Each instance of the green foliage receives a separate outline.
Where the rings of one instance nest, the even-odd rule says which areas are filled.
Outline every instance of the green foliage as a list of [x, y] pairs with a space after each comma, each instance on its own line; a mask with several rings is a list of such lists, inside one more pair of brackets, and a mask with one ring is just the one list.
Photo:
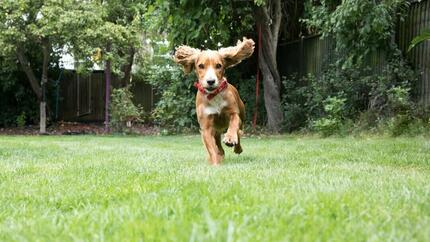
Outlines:
[[151, 62], [146, 64], [139, 75], [143, 76], [144, 80], [155, 87], [159, 99], [154, 110], [153, 109], [152, 117], [156, 123], [162, 127], [167, 129], [171, 132], [184, 132], [198, 129], [196, 121], [195, 100], [195, 90], [192, 84], [197, 80], [194, 74], [186, 76], [184, 74], [182, 68], [173, 62], [170, 57], [160, 57], [149, 60]]
[[409, 51], [419, 44], [425, 41], [426, 41], [430, 40], [430, 30], [426, 30], [428, 31], [425, 31], [421, 34], [415, 37], [411, 42], [409, 48], [408, 46], [408, 51]]
[[[18, 46], [33, 44], [40, 44], [43, 39], [48, 40], [53, 47], [52, 51], [60, 52], [62, 47], [78, 36], [80, 31], [87, 31], [88, 25], [84, 30], [82, 23], [90, 23], [96, 14], [83, 11], [84, 6], [89, 6], [88, 2], [84, 4], [71, 0], [60, 1], [50, 0], [38, 0], [34, 1], [20, 0], [7, 0], [0, 2], [0, 42], [3, 47], [0, 51], [0, 54], [7, 55], [14, 54]], [[81, 21], [76, 20], [81, 18]]]
[[[85, 71], [89, 69], [93, 66], [94, 62], [99, 64], [105, 61], [110, 61], [113, 72], [119, 75], [123, 74], [123, 66], [128, 63], [130, 49], [139, 49], [145, 21], [144, 14], [147, 9], [147, 1], [141, 0], [137, 1], [131, 0], [121, 1], [117, 0], [99, 1], [93, 0], [85, 3], [77, 4], [76, 11], [70, 11], [66, 17], [76, 29], [67, 33], [73, 35], [68, 38], [67, 46], [72, 54], [81, 61], [80, 71]], [[80, 21], [80, 19], [85, 19], [85, 21]], [[76, 15], [81, 17], [77, 19]]]
[[127, 127], [127, 122], [137, 122], [141, 121], [141, 116], [143, 115], [142, 108], [138, 106], [134, 105], [132, 101], [133, 95], [129, 88], [120, 88], [116, 89], [113, 89], [111, 96], [110, 111], [111, 117], [110, 124], [113, 129], [117, 131], [121, 131], [131, 127]]
[[141, 16], [145, 8], [145, 1], [118, 1], [114, 0], [104, 1], [76, 1], [72, 0], [58, 1], [54, 0], [34, 1], [19, 0], [15, 1], [0, 1], [0, 44], [4, 47], [0, 50], [0, 54], [14, 54], [17, 47], [30, 44], [40, 44], [41, 40], [48, 40], [52, 47], [51, 52], [61, 53], [67, 46], [65, 50], [81, 60], [86, 62], [84, 66], [92, 66], [93, 61], [97, 61], [92, 58], [97, 49], [104, 49], [109, 42], [112, 46], [112, 50], [104, 55], [98, 61], [110, 59], [115, 70], [119, 70], [124, 61], [124, 54], [129, 47], [138, 45], [141, 32]]
[[317, 120], [326, 117], [326, 112], [324, 109], [324, 103], [328, 97], [345, 97], [345, 111], [343, 114], [346, 119], [352, 119], [358, 115], [363, 110], [367, 109], [368, 95], [370, 88], [370, 83], [374, 80], [367, 69], [356, 68], [346, 69], [339, 69], [334, 65], [329, 65], [319, 76], [309, 75], [299, 78], [294, 75], [287, 78], [283, 77], [283, 83], [285, 88], [283, 96], [283, 102], [286, 128], [289, 132], [307, 127], [312, 127], [313, 120]]
[[410, 93], [410, 88], [404, 87], [394, 87], [387, 91], [388, 101], [387, 105], [390, 109], [389, 116], [384, 118], [383, 116], [380, 122], [382, 128], [386, 128], [389, 134], [393, 136], [406, 135], [419, 135], [430, 134], [430, 109], [422, 107], [411, 100]]
[[[152, 113], [152, 119], [165, 130], [165, 134], [193, 131], [198, 130], [195, 107], [195, 96], [197, 91], [193, 85], [197, 78], [193, 71], [190, 75], [185, 75], [181, 66], [173, 62], [170, 55], [169, 44], [164, 41], [152, 41], [151, 44], [152, 53], [140, 53], [138, 56], [138, 64], [134, 74], [146, 82], [150, 84], [156, 89], [158, 100]], [[240, 70], [241, 66], [238, 66], [225, 72], [229, 82], [236, 86], [245, 104], [247, 113], [246, 114], [248, 124], [251, 122], [255, 104], [255, 81], [254, 77], [247, 77], [242, 74], [246, 71]], [[259, 104], [259, 121], [262, 123], [265, 117], [264, 104], [261, 96]], [[263, 90], [260, 91], [262, 96]]]
[[[236, 72], [236, 75], [228, 73], [229, 82], [236, 87], [243, 102], [245, 106], [245, 128], [251, 127], [252, 122], [255, 111], [256, 99], [256, 81], [254, 76], [247, 78], [242, 77], [240, 72]], [[266, 113], [264, 105], [264, 90], [260, 79], [260, 85], [258, 105], [257, 124], [262, 126], [266, 120]]]
[[410, 88], [406, 88], [399, 86], [398, 86], [391, 88], [388, 92], [387, 97], [388, 95], [388, 104], [392, 109], [397, 110], [403, 110], [410, 106], [411, 105], [410, 96]]
[[33, 123], [37, 122], [38, 108], [37, 100], [30, 87], [24, 73], [20, 72], [17, 64], [14, 59], [4, 58], [0, 57], [0, 111], [0, 127], [14, 126], [19, 116], [22, 112], [26, 114], [26, 121], [29, 123]]
[[[153, 58], [148, 58], [145, 63], [137, 71], [136, 75], [141, 76], [144, 81], [150, 84], [155, 88], [159, 99], [152, 114], [152, 119], [163, 128], [166, 128], [165, 133], [176, 133], [194, 131], [198, 129], [195, 106], [195, 96], [197, 91], [192, 84], [198, 80], [194, 72], [186, 76], [183, 72], [182, 67], [173, 62], [170, 56], [159, 55]], [[248, 78], [241, 76], [242, 72], [233, 69], [227, 71], [226, 76], [228, 77], [228, 81], [236, 87], [245, 104], [246, 116], [245, 124], [250, 125], [255, 108], [255, 77]], [[261, 88], [260, 93], [258, 123], [260, 124], [264, 122], [265, 114], [263, 96], [263, 91]]]
[[[0, 2], [0, 82], [6, 81], [5, 86], [16, 86], [16, 89], [4, 88], [0, 93], [4, 97], [14, 101], [1, 100], [0, 107], [3, 111], [0, 116], [0, 125], [9, 125], [14, 124], [17, 116], [23, 110], [33, 120], [35, 101], [30, 92], [29, 83], [25, 84], [22, 80], [28, 80], [17, 67], [17, 49], [22, 50], [24, 56], [28, 59], [30, 67], [36, 78], [32, 85], [39, 86], [42, 67], [42, 46], [47, 46], [51, 58], [49, 64], [50, 74], [55, 73], [58, 67], [56, 63], [58, 56], [65, 52], [71, 54], [81, 61], [78, 71], [87, 71], [93, 66], [94, 62], [99, 63], [106, 60], [110, 60], [114, 72], [121, 75], [130, 49], [139, 47], [142, 32], [143, 16], [148, 1], [141, 0], [137, 1], [131, 0], [122, 1], [116, 0], [106, 0], [102, 1], [96, 0], [87, 1], [65, 0], [37, 0], [33, 1], [23, 0], [6, 0]], [[13, 76], [10, 75], [9, 66], [13, 66]], [[24, 107], [17, 107], [15, 104], [18, 100]], [[5, 58], [13, 65], [5, 64]], [[25, 96], [19, 87], [25, 88]], [[49, 102], [50, 93], [48, 89], [47, 94]], [[109, 43], [111, 50], [106, 50]], [[30, 104], [33, 109], [28, 111]], [[3, 73], [9, 73], [7, 78]], [[48, 80], [52, 78], [48, 74]]]
[[413, 71], [401, 57], [400, 55], [390, 60], [381, 75], [375, 76], [375, 81], [370, 84], [371, 89], [369, 93], [369, 110], [375, 112], [377, 116], [384, 117], [390, 117], [395, 115], [396, 113], [403, 112], [413, 104], [410, 98], [412, 87], [417, 81], [417, 76]]
[[312, 4], [312, 2], [308, 2], [308, 18], [303, 20], [310, 28], [314, 28], [317, 32], [322, 33], [324, 37], [330, 36], [336, 38], [336, 48], [339, 53], [342, 53], [339, 63], [344, 68], [365, 64], [366, 57], [378, 50], [390, 50], [394, 48], [391, 42], [394, 35], [397, 19], [402, 17], [409, 5], [408, 0], [383, 0], [379, 1], [367, 0], [351, 0], [339, 2], [337, 1], [322, 0], [320, 4]]
[[261, 6], [266, 4], [266, 0], [254, 0], [255, 5], [260, 6]]
[[27, 113], [23, 112], [18, 116], [17, 115], [16, 121], [17, 127], [24, 127], [26, 123], [26, 114]]
[[[160, 98], [152, 114], [154, 121], [162, 127], [167, 129], [169, 133], [177, 133], [197, 130], [198, 126], [196, 118], [195, 101], [196, 89], [192, 86], [197, 79], [194, 73], [187, 76], [183, 74], [183, 69], [169, 59], [157, 64], [148, 65], [144, 72], [144, 80], [155, 87]], [[232, 84], [236, 86], [241, 97], [245, 104], [246, 118], [245, 123], [249, 126], [251, 123], [255, 108], [255, 78], [245, 79], [241, 79], [233, 74], [229, 80], [233, 80]], [[261, 124], [265, 120], [264, 101], [260, 95], [259, 106], [258, 123]]]
[[[299, 81], [295, 81], [291, 78], [283, 80], [287, 90], [284, 99], [286, 115], [289, 121], [297, 121], [303, 125], [296, 125], [289, 128], [305, 127], [314, 119], [313, 127], [322, 130], [326, 134], [330, 134], [352, 120], [356, 122], [354, 129], [378, 129], [382, 127], [397, 132], [391, 134], [396, 135], [403, 132], [412, 123], [426, 123], [421, 121], [415, 122], [418, 116], [416, 110], [420, 109], [411, 99], [413, 87], [417, 79], [416, 75], [406, 63], [400, 51], [393, 41], [397, 20], [401, 20], [409, 5], [409, 1], [401, 0], [362, 1], [356, 0], [349, 1], [327, 0], [321, 0], [318, 5], [315, 1], [308, 1], [306, 5], [307, 12], [304, 21], [312, 31], [334, 39], [336, 44], [335, 62], [327, 65], [321, 75], [304, 77]], [[342, 118], [334, 118], [323, 104], [326, 97], [337, 97], [341, 96], [345, 98]], [[376, 53], [384, 53], [384, 65], [381, 72], [371, 66], [369, 60], [374, 59]], [[421, 117], [417, 120], [426, 120], [426, 117]]]
[[346, 98], [334, 97], [329, 97], [323, 102], [325, 114], [325, 117], [319, 119], [313, 122], [313, 128], [324, 136], [329, 136], [338, 133], [342, 125], [344, 117], [343, 113], [345, 112], [345, 106]]
[[147, 15], [152, 16], [152, 23], [147, 27], [154, 32], [164, 31], [173, 46], [184, 44], [190, 45], [199, 48], [210, 48], [215, 49], [221, 47], [218, 45], [228, 45], [235, 42], [247, 33], [252, 30], [254, 22], [252, 11], [253, 2], [243, 1], [235, 1], [227, 0], [217, 1], [205, 0], [201, 1], [195, 0], [158, 0], [148, 8]]
[[[259, 7], [266, 4], [267, 0], [241, 1], [227, 0], [217, 1], [205, 0], [201, 1], [193, 0], [158, 0], [148, 7], [148, 12], [144, 17], [153, 21], [147, 21], [148, 25], [146, 34], [152, 39], [158, 35], [168, 40], [171, 48], [181, 45], [187, 45], [201, 49], [211, 49], [215, 50], [224, 47], [230, 46], [235, 43], [244, 36], [255, 38], [255, 6]], [[247, 122], [251, 121], [254, 110], [255, 102], [255, 84], [248, 84], [249, 75], [256, 72], [248, 70], [240, 70], [239, 78], [232, 78], [230, 75], [226, 75], [238, 89], [244, 100], [247, 112]], [[263, 99], [263, 94], [261, 96], [258, 120], [261, 124], [265, 122], [265, 109]], [[248, 95], [250, 88], [254, 85], [254, 93]], [[239, 81], [247, 82], [245, 84], [239, 83]]]
[[[320, 75], [316, 76], [310, 75], [300, 78], [293, 76], [284, 79], [283, 83], [285, 88], [283, 98], [286, 129], [292, 131], [308, 127], [315, 127], [313, 120], [318, 120], [316, 127], [330, 127], [326, 133], [327, 135], [333, 130], [337, 130], [341, 133], [345, 131], [345, 124], [352, 120], [356, 123], [354, 129], [365, 130], [373, 129], [386, 123], [388, 119], [401, 115], [408, 115], [410, 120], [414, 120], [419, 116], [419, 112], [413, 110], [419, 110], [419, 106], [411, 100], [412, 86], [417, 81], [417, 76], [397, 52], [392, 54], [392, 58], [388, 61], [381, 72], [359, 66], [344, 69], [338, 68], [336, 64], [328, 65]], [[330, 111], [339, 111], [337, 110], [327, 110], [326, 103], [328, 97], [340, 97], [344, 100], [342, 117], [333, 119], [334, 115], [330, 115]], [[425, 115], [418, 120], [429, 120]]]
[[305, 78], [298, 78], [296, 74], [288, 77], [282, 76], [282, 82], [284, 87], [284, 91], [282, 97], [282, 102], [283, 106], [285, 127], [288, 132], [290, 132], [301, 129], [307, 124], [309, 116], [309, 106], [307, 102], [310, 94], [309, 85], [308, 87], [305, 81]]

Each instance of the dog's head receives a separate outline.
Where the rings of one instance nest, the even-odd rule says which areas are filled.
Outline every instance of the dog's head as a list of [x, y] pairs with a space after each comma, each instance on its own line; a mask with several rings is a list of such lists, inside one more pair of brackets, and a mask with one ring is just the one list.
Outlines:
[[238, 41], [235, 47], [222, 48], [217, 51], [209, 50], [202, 51], [188, 46], [181, 46], [176, 49], [174, 59], [176, 63], [183, 65], [185, 73], [190, 73], [194, 67], [200, 84], [200, 85], [209, 92], [215, 90], [220, 84], [223, 79], [225, 69], [232, 67], [238, 64], [243, 60], [251, 56], [254, 50], [255, 43], [252, 39], [248, 39], [244, 37], [242, 41]]

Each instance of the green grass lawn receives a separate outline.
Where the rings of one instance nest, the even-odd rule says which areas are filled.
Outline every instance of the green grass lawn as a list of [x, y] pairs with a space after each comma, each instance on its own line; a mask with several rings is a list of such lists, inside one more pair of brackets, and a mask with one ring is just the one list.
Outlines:
[[86, 136], [64, 137], [16, 137], [0, 136], [0, 241], [316, 241], [430, 241], [430, 141], [423, 138], [335, 138], [323, 139], [304, 137], [243, 138], [244, 154], [237, 156], [228, 148], [226, 159], [220, 168], [207, 165], [205, 151], [198, 136], [153, 137], [102, 137]]

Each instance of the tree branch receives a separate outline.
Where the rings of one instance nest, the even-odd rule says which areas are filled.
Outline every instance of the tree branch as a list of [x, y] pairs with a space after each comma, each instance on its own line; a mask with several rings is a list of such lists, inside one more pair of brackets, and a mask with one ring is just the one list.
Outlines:
[[48, 71], [50, 60], [50, 58], [51, 48], [49, 39], [44, 38], [42, 41], [43, 60], [42, 72], [42, 76], [41, 81], [42, 85], [46, 84], [48, 81]]
[[127, 63], [123, 66], [124, 76], [122, 80], [122, 84], [124, 88], [125, 87], [130, 83], [131, 77], [131, 73], [134, 60], [135, 53], [135, 49], [131, 44], [130, 46], [127, 55]]
[[282, 13], [281, 0], [272, 0], [273, 5], [272, 6], [272, 23], [271, 28], [273, 45], [276, 46], [277, 46], [278, 41], [279, 31], [281, 23], [282, 17]]
[[42, 101], [42, 92], [41, 88], [39, 84], [39, 80], [36, 77], [31, 67], [27, 57], [25, 54], [22, 46], [18, 46], [16, 50], [16, 54], [22, 68], [28, 79], [33, 90], [37, 97], [38, 101]]

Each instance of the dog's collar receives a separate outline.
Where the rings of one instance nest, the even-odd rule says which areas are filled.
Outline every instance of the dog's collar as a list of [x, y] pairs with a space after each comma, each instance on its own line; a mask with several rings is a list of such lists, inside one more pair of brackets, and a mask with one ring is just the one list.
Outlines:
[[228, 84], [228, 83], [226, 79], [227, 78], [223, 78], [223, 79], [220, 85], [216, 89], [209, 93], [206, 89], [202, 87], [202, 86], [198, 81], [194, 83], [194, 87], [196, 87], [202, 94], [207, 95], [208, 100], [210, 100], [212, 99], [221, 92], [227, 88]]

